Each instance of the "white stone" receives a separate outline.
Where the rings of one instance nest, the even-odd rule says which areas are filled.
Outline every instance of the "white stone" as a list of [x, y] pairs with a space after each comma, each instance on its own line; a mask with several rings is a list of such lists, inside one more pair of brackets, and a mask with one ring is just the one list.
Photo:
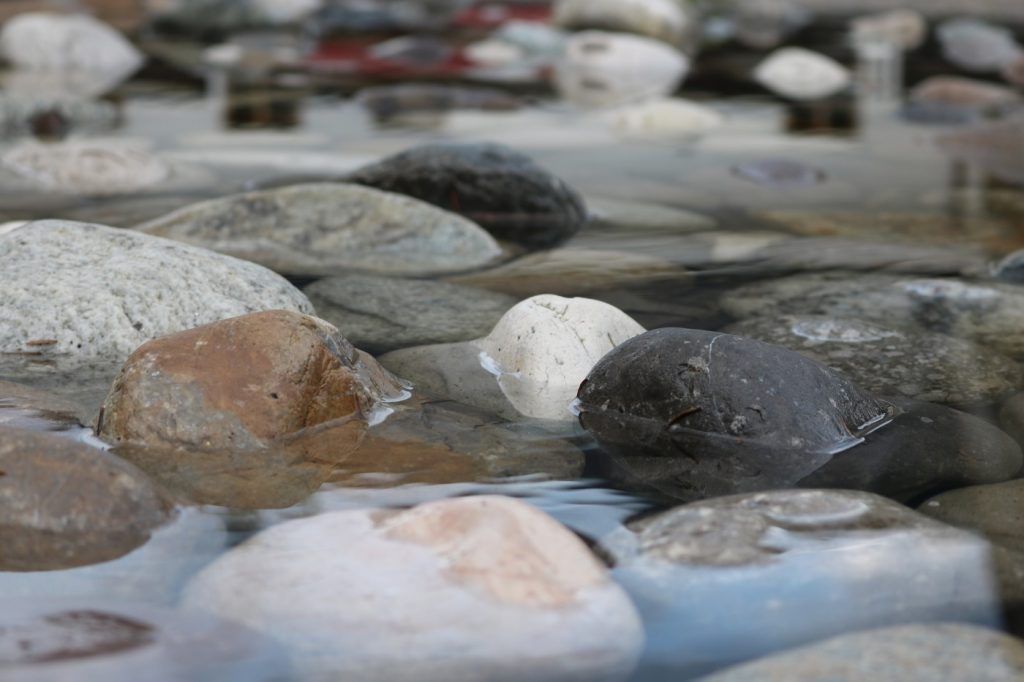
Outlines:
[[528, 680], [591, 682], [623, 679], [634, 668], [642, 643], [642, 627], [631, 601], [609, 578], [606, 570], [577, 537], [539, 510], [511, 498], [485, 496], [431, 502], [406, 511], [362, 510], [334, 512], [273, 526], [222, 557], [199, 574], [184, 591], [185, 608], [206, 610], [272, 635], [288, 648], [299, 679], [309, 682], [506, 682]]
[[716, 110], [698, 103], [682, 99], [661, 99], [622, 107], [609, 115], [611, 125], [616, 132], [625, 137], [639, 139], [691, 138], [701, 137], [722, 124], [723, 118]]
[[330, 276], [348, 268], [379, 273], [421, 275], [469, 270], [487, 264], [501, 254], [501, 249], [488, 232], [466, 219], [410, 197], [345, 183], [311, 183], [224, 197], [191, 205], [137, 227], [140, 231], [179, 240], [266, 265], [279, 272], [307, 276]]
[[312, 314], [313, 310], [306, 297], [284, 279], [263, 267], [197, 248], [125, 230], [68, 221], [48, 220], [29, 223], [0, 234], [0, 354], [40, 354], [121, 360], [149, 339], [259, 310], [286, 309]]
[[852, 21], [851, 27], [854, 41], [858, 43], [869, 42], [877, 42], [886, 43], [904, 50], [912, 50], [921, 46], [927, 36], [928, 26], [926, 19], [920, 12], [907, 9], [895, 9], [887, 12], [860, 17]]
[[553, 295], [540, 295], [528, 299], [516, 305], [504, 315], [489, 335], [474, 343], [501, 368], [497, 383], [515, 409], [526, 416], [555, 420], [573, 420], [570, 405], [575, 398], [580, 384], [598, 361], [618, 345], [647, 330], [614, 306], [595, 300], [583, 298], [565, 298]]
[[166, 180], [171, 174], [171, 167], [160, 158], [142, 149], [115, 143], [97, 143], [86, 140], [49, 144], [30, 142], [19, 144], [0, 156], [0, 164], [17, 175], [42, 188], [64, 192], [94, 195], [128, 193], [154, 186]]
[[469, 60], [478, 65], [490, 67], [508, 66], [522, 62], [527, 56], [524, 50], [517, 45], [497, 39], [487, 39], [469, 44], [464, 49], [464, 54]]
[[247, 0], [252, 3], [252, 7], [270, 23], [278, 25], [283, 25], [297, 22], [321, 8], [324, 4], [323, 0]]
[[67, 72], [81, 71], [102, 73], [118, 80], [126, 78], [139, 69], [143, 62], [142, 54], [115, 29], [91, 17], [83, 15], [61, 15], [42, 13], [24, 13], [6, 21], [0, 30], [0, 55], [16, 68], [36, 71]]
[[1008, 29], [996, 26], [980, 20], [960, 18], [945, 21], [937, 27], [936, 34], [942, 46], [944, 58], [961, 68], [978, 72], [995, 72], [1024, 55], [1024, 49], [1016, 41], [1012, 32]]
[[555, 25], [570, 29], [589, 28], [636, 34], [663, 41], [678, 46], [684, 44], [693, 28], [693, 19], [684, 11], [683, 6], [673, 0], [557, 0], [553, 9], [553, 18]]
[[784, 48], [774, 52], [757, 66], [754, 72], [755, 81], [778, 94], [792, 99], [807, 100], [824, 98], [837, 93], [849, 85], [851, 78], [847, 69], [827, 56], [800, 48]]
[[613, 106], [667, 96], [677, 88], [689, 70], [689, 59], [680, 52], [659, 41], [638, 36], [597, 31], [583, 31], [573, 36], [567, 41], [564, 53], [555, 70], [555, 85], [561, 95], [573, 103], [583, 106]]

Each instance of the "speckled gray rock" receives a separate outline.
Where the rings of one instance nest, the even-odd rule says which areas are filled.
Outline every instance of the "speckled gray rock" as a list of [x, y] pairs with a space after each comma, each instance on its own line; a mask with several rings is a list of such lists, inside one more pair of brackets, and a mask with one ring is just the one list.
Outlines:
[[307, 299], [284, 279], [260, 266], [167, 240], [98, 225], [60, 221], [37, 221], [0, 235], [0, 353], [31, 355], [34, 361], [43, 361], [52, 356], [122, 360], [138, 346], [152, 338], [255, 311], [279, 308], [311, 314], [312, 308]]
[[260, 263], [282, 273], [304, 276], [331, 276], [348, 269], [390, 274], [422, 275], [467, 270], [483, 266], [501, 255], [501, 249], [488, 234], [470, 221], [409, 197], [360, 186], [338, 183], [313, 183], [241, 194], [197, 203], [136, 227], [139, 231], [187, 242]]
[[[634, 599], [648, 627], [646, 660], [650, 680], [689, 679], [719, 668], [848, 631], [905, 622], [960, 621], [997, 625], [998, 601], [990, 573], [989, 544], [969, 533], [933, 520], [872, 494], [835, 490], [789, 490], [727, 497], [683, 506], [627, 523], [602, 540], [602, 548], [616, 560], [613, 575]], [[813, 676], [787, 679], [823, 679]]]
[[1024, 551], [1024, 481], [1016, 480], [997, 484], [968, 487], [944, 493], [924, 502], [919, 508], [920, 512], [945, 523], [981, 532], [993, 542], [1019, 552]]
[[527, 156], [503, 145], [491, 144], [433, 144], [413, 148], [356, 171], [348, 177], [348, 181], [410, 196], [462, 215], [482, 226], [498, 238], [535, 248], [552, 245], [565, 239], [580, 229], [586, 217], [585, 209], [578, 195], [569, 185], [540, 167]]
[[56, 435], [0, 427], [0, 519], [0, 570], [15, 571], [53, 570], [107, 561], [126, 554], [146, 541], [152, 530], [168, 519], [171, 505], [138, 469], [111, 454]]
[[947, 335], [914, 330], [899, 330], [857, 319], [807, 315], [803, 316], [759, 316], [728, 326], [725, 331], [798, 351], [844, 374], [863, 388], [876, 394], [902, 396], [931, 402], [960, 404], [996, 400], [1024, 385], [1024, 370], [1014, 361], [970, 342]]
[[800, 275], [742, 286], [723, 296], [722, 305], [725, 311], [740, 319], [760, 315], [820, 315], [838, 318], [855, 318], [892, 327], [945, 333], [989, 348], [1017, 360], [1024, 358], [1024, 337], [1019, 332], [1024, 326], [1024, 288], [1001, 282], [970, 282], [954, 279], [925, 278], [919, 279], [880, 273], [835, 273]]
[[942, 624], [891, 627], [844, 635], [796, 650], [785, 652], [704, 678], [699, 682], [791, 682], [795, 680], [827, 680], [831, 682], [968, 682], [1016, 682], [1024, 677], [1024, 647], [1019, 640], [994, 630], [975, 626], [946, 623]]
[[338, 327], [352, 344], [374, 355], [409, 346], [465, 341], [487, 334], [517, 299], [498, 293], [436, 281], [402, 279], [353, 274], [320, 280], [305, 288], [304, 292], [316, 308], [319, 316]]

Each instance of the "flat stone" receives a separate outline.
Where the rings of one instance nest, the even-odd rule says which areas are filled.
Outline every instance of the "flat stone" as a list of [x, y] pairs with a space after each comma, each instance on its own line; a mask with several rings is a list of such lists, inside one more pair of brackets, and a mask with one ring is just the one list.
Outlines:
[[94, 598], [66, 599], [39, 598], [29, 601], [4, 597], [0, 602], [0, 672], [6, 682], [56, 682], [69, 679], [107, 680], [111, 682], [127, 682], [138, 679], [142, 669], [148, 682], [170, 682], [186, 679], [269, 682], [287, 675], [289, 666], [279, 646], [267, 638], [241, 626], [197, 613], [185, 613], [165, 608], [113, 602]]
[[1024, 676], [1024, 649], [1019, 640], [994, 630], [969, 625], [947, 624], [932, 624], [891, 627], [844, 635], [792, 651], [785, 652], [704, 678], [700, 682], [786, 682], [799, 679], [826, 679], [837, 682], [932, 682], [938, 679], [954, 682], [1012, 682]]
[[253, 192], [200, 202], [136, 227], [141, 232], [182, 241], [266, 265], [278, 272], [304, 276], [332, 276], [347, 270], [368, 271], [386, 274], [424, 275], [475, 269], [497, 258], [502, 250], [487, 233], [465, 219], [411, 198], [366, 187], [336, 183], [315, 183]]
[[548, 247], [564, 240], [579, 230], [585, 220], [585, 210], [577, 193], [566, 183], [542, 168], [527, 156], [503, 145], [493, 144], [433, 144], [415, 147], [358, 170], [347, 177], [347, 181], [409, 196], [463, 216], [481, 226], [497, 238], [532, 248]]
[[171, 241], [103, 226], [62, 221], [37, 221], [0, 234], [0, 270], [5, 274], [0, 284], [0, 353], [21, 355], [39, 363], [58, 357], [120, 361], [147, 340], [210, 322], [260, 310], [273, 309], [313, 312], [305, 296], [282, 278], [263, 267]]
[[195, 578], [185, 592], [184, 605], [229, 618], [274, 636], [288, 648], [300, 678], [363, 681], [443, 681], [543, 679], [622, 680], [635, 666], [643, 631], [632, 605], [583, 542], [548, 516], [513, 498], [467, 497], [424, 504], [405, 511], [359, 510], [329, 513], [278, 525], [261, 533], [213, 563]]
[[853, 318], [838, 318], [810, 315], [787, 315], [779, 317], [765, 315], [752, 318], [726, 327], [723, 331], [795, 350], [840, 372], [865, 389], [875, 394], [899, 396], [946, 404], [967, 404], [997, 400], [1024, 385], [1024, 369], [1014, 361], [970, 342], [947, 335], [914, 330], [899, 330]]
[[794, 100], [811, 100], [829, 97], [846, 88], [852, 80], [848, 70], [827, 56], [801, 48], [787, 47], [773, 52], [754, 69], [754, 79], [761, 85], [775, 93]]
[[718, 224], [713, 218], [702, 214], [660, 204], [615, 198], [586, 196], [585, 201], [590, 216], [587, 229], [600, 228], [620, 230], [633, 230], [683, 232], [699, 232], [713, 230]]
[[338, 327], [352, 344], [373, 354], [377, 354], [412, 346], [470, 340], [488, 334], [504, 313], [516, 303], [517, 299], [499, 293], [437, 281], [400, 279], [362, 275], [348, 275], [320, 280], [304, 290], [322, 318]]
[[1024, 485], [1024, 481], [1016, 480], [1002, 483], [968, 487], [943, 493], [924, 502], [917, 508], [921, 513], [945, 523], [979, 532], [992, 542], [1018, 552], [1024, 552]]
[[755, 283], [737, 288], [722, 297], [721, 304], [726, 312], [740, 319], [756, 316], [811, 315], [860, 320], [900, 330], [913, 330], [947, 334], [1018, 360], [1024, 357], [1024, 341], [1017, 332], [1024, 324], [1024, 291], [1017, 285], [993, 281], [974, 282], [950, 278], [914, 278], [893, 274], [832, 272], [821, 274], [806, 274]]
[[154, 528], [166, 521], [171, 511], [169, 503], [135, 467], [103, 451], [51, 434], [0, 427], [0, 516], [5, 520], [0, 526], [0, 569], [7, 571], [34, 571], [73, 567], [106, 561], [122, 556], [145, 542]]
[[143, 345], [129, 357], [111, 389], [96, 427], [97, 436], [117, 445], [117, 452], [193, 502], [245, 508], [291, 506], [312, 492], [330, 475], [331, 467], [351, 454], [358, 446], [368, 423], [384, 401], [399, 398], [403, 391], [397, 380], [346, 341], [336, 329], [319, 319], [287, 311], [270, 311], [238, 317], [160, 338]]
[[910, 119], [927, 123], [936, 122], [960, 123], [974, 120], [984, 115], [995, 114], [1021, 104], [1024, 100], [1015, 90], [985, 81], [965, 77], [941, 75], [931, 77], [913, 87], [909, 92], [904, 112]]
[[351, 457], [335, 467], [330, 481], [337, 484], [362, 487], [389, 487], [414, 483], [442, 484], [464, 482], [487, 482], [522, 476], [555, 480], [577, 480], [583, 472], [583, 453], [573, 444], [528, 424], [513, 424], [497, 419], [482, 409], [447, 401], [413, 401], [393, 406], [394, 412], [382, 422], [370, 428], [360, 446]]
[[[633, 597], [648, 629], [644, 672], [654, 679], [691, 679], [731, 665], [846, 632], [898, 623], [955, 621], [996, 626], [999, 621], [999, 595], [992, 577], [988, 543], [972, 534], [935, 521], [876, 495], [842, 490], [787, 490], [726, 497], [686, 505], [630, 522], [601, 541], [603, 549], [616, 560], [613, 576]], [[818, 674], [778, 678], [787, 680], [824, 679]]]
[[[575, 419], [570, 408], [580, 382], [599, 359], [618, 344], [644, 331], [642, 327], [620, 310], [597, 300], [543, 295], [529, 298], [510, 309], [487, 336], [467, 343], [405, 349], [382, 356], [381, 361], [388, 368], [404, 374], [415, 385], [428, 392], [472, 405], [487, 406], [501, 416], [523, 415], [540, 419], [571, 421]], [[511, 415], [505, 402], [513, 408]]]

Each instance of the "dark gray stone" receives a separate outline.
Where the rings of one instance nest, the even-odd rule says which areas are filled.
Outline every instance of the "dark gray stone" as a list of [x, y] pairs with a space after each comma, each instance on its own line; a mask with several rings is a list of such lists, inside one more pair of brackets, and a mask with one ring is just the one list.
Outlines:
[[586, 219], [586, 211], [578, 194], [564, 182], [536, 165], [529, 157], [504, 146], [493, 144], [437, 144], [417, 147], [358, 170], [348, 177], [347, 181], [411, 196], [464, 216], [479, 224], [500, 239], [534, 248], [550, 246], [564, 240], [579, 230]]

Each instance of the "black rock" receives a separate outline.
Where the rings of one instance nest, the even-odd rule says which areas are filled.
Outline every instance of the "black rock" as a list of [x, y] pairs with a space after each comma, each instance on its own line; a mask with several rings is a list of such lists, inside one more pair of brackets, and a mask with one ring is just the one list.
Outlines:
[[737, 336], [707, 331], [671, 328], [652, 331], [627, 341], [600, 360], [579, 389], [580, 421], [606, 449], [618, 457], [643, 480], [675, 498], [689, 499], [793, 485], [828, 462], [834, 455], [859, 444], [865, 434], [891, 420], [894, 407], [867, 394], [825, 366], [791, 351]]
[[583, 202], [572, 188], [534, 163], [529, 157], [503, 146], [494, 144], [437, 144], [416, 147], [355, 171], [346, 181], [407, 195], [462, 215], [474, 221], [500, 239], [534, 248], [542, 248], [561, 242], [579, 230], [587, 217]]

